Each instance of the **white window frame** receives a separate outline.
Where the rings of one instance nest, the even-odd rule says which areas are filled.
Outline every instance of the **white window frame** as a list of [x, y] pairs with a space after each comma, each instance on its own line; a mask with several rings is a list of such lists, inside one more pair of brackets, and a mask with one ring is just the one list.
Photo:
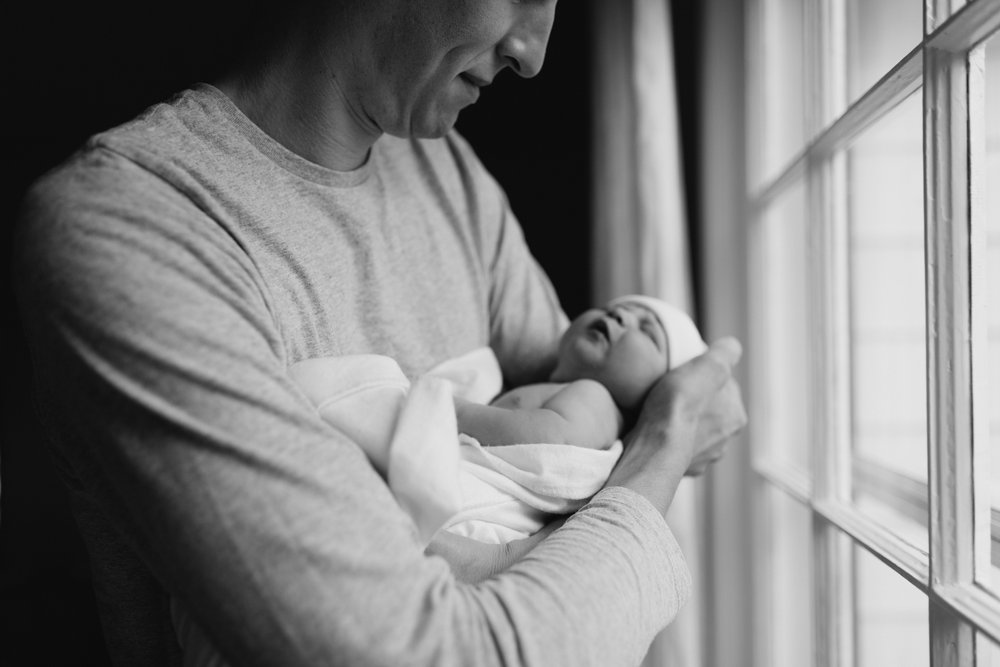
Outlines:
[[[844, 0], [806, 0], [807, 23], [812, 32], [807, 57], [816, 86], [807, 92], [811, 128], [822, 128], [778, 174], [748, 195], [748, 249], [753, 263], [755, 229], [768, 207], [795, 184], [805, 182], [816, 273], [811, 298], [817, 355], [812, 364], [812, 467], [802, 471], [772, 458], [759, 443], [752, 443], [752, 485], [777, 488], [811, 511], [813, 519], [816, 665], [844, 666], [854, 664], [851, 573], [851, 542], [866, 549], [929, 598], [930, 665], [989, 665], [978, 648], [977, 631], [1000, 643], [1000, 599], [982, 583], [991, 566], [991, 550], [1000, 551], [1000, 516], [989, 507], [988, 415], [974, 410], [973, 394], [985, 395], [976, 356], [986, 348], [985, 299], [973, 286], [984, 284], [984, 199], [985, 125], [983, 97], [984, 39], [1000, 34], [1000, 0], [924, 0], [925, 38], [845, 111], [846, 30]], [[848, 341], [846, 175], [845, 149], [862, 132], [923, 86], [928, 410], [928, 487], [871, 462], [852, 460], [850, 439]], [[862, 513], [851, 503], [851, 485], [878, 493], [898, 510], [924, 520], [929, 529], [928, 554]], [[753, 175], [759, 163], [759, 112], [752, 93], [761, 80], [758, 35], [762, 34], [758, 1], [748, 0], [746, 18], [748, 55], [748, 168]], [[764, 502], [755, 502], [755, 535], [766, 537], [768, 525]], [[756, 590], [756, 617], [767, 611], [766, 591]], [[753, 360], [753, 339], [749, 346], [753, 372], [766, 372], [766, 360]], [[754, 655], [758, 667], [769, 665], [766, 650], [757, 645]], [[753, 300], [760, 298], [751, 278], [749, 313], [761, 312]], [[765, 559], [762, 539], [757, 539], [756, 561]]]

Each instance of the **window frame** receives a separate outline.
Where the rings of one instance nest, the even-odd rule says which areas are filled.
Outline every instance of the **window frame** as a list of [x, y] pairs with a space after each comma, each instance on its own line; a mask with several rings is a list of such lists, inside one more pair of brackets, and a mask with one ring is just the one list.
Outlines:
[[[749, 262], [759, 261], [756, 228], [770, 206], [798, 182], [806, 184], [808, 213], [811, 222], [813, 330], [818, 352], [809, 367], [813, 399], [811, 470], [802, 470], [774, 458], [756, 436], [751, 403], [751, 469], [759, 485], [777, 488], [809, 509], [813, 516], [816, 665], [851, 665], [854, 660], [851, 577], [851, 542], [862, 546], [928, 597], [931, 665], [976, 665], [979, 631], [1000, 644], [1000, 597], [985, 584], [994, 551], [1000, 555], [1000, 514], [989, 505], [988, 415], [975, 409], [973, 395], [985, 395], [981, 356], [986, 349], [985, 298], [978, 286], [985, 284], [985, 180], [984, 41], [1000, 37], [1000, 0], [924, 0], [924, 38], [859, 98], [847, 106], [845, 0], [806, 0], [807, 66], [813, 86], [806, 92], [807, 140], [801, 151], [774, 175], [748, 180], [763, 184], [747, 193]], [[924, 184], [928, 410], [928, 465], [927, 500], [913, 489], [916, 482], [872, 462], [852, 460], [850, 436], [847, 273], [847, 167], [844, 151], [857, 136], [914, 93], [924, 95]], [[893, 505], [915, 517], [923, 511], [929, 532], [929, 554], [919, 550], [851, 505], [851, 484], [894, 497]], [[764, 34], [762, 0], [748, 0], [746, 25], [748, 53], [748, 169], [752, 175], [761, 173], [761, 111], [753, 96], [762, 80], [759, 36]], [[756, 535], [767, 536], [767, 517], [758, 492]], [[760, 312], [761, 293], [751, 277], [749, 313]], [[768, 359], [754, 359], [752, 372], [767, 372]], [[764, 539], [758, 539], [754, 559], [765, 561]], [[760, 647], [754, 652], [760, 665], [770, 664]], [[758, 613], [767, 610], [768, 600], [757, 599]]]

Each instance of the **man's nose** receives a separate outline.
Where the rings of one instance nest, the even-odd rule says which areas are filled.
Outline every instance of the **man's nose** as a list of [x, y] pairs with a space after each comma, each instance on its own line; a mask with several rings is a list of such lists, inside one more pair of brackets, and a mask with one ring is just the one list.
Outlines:
[[533, 2], [516, 5], [518, 14], [515, 24], [498, 46], [500, 55], [509, 66], [519, 75], [526, 78], [534, 77], [542, 70], [548, 41], [554, 21], [556, 0], [545, 0], [540, 2]]

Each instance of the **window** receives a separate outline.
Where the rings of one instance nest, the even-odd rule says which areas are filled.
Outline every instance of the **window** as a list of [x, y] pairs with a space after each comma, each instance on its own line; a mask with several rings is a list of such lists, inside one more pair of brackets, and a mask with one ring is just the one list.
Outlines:
[[747, 0], [750, 297], [748, 355], [750, 427], [756, 513], [755, 662], [758, 667], [971, 665], [1000, 667], [1000, 0]]

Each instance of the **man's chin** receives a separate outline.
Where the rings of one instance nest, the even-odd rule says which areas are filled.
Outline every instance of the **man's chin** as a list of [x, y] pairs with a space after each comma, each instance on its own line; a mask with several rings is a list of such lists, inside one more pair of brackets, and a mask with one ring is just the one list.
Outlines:
[[424, 117], [412, 119], [410, 126], [405, 134], [394, 135], [408, 138], [429, 139], [435, 139], [443, 137], [452, 131], [459, 117], [461, 109], [454, 110], [439, 110], [435, 113], [428, 114]]
[[405, 139], [437, 139], [446, 136], [454, 126], [454, 122], [448, 125], [443, 125], [427, 128], [423, 126], [417, 126], [406, 129], [394, 131], [395, 130], [386, 130], [385, 133], [392, 136]]
[[423, 127], [414, 132], [412, 136], [415, 138], [426, 139], [437, 139], [445, 136], [452, 131], [457, 121], [457, 114], [450, 122], [444, 123], [439, 123], [433, 126]]

